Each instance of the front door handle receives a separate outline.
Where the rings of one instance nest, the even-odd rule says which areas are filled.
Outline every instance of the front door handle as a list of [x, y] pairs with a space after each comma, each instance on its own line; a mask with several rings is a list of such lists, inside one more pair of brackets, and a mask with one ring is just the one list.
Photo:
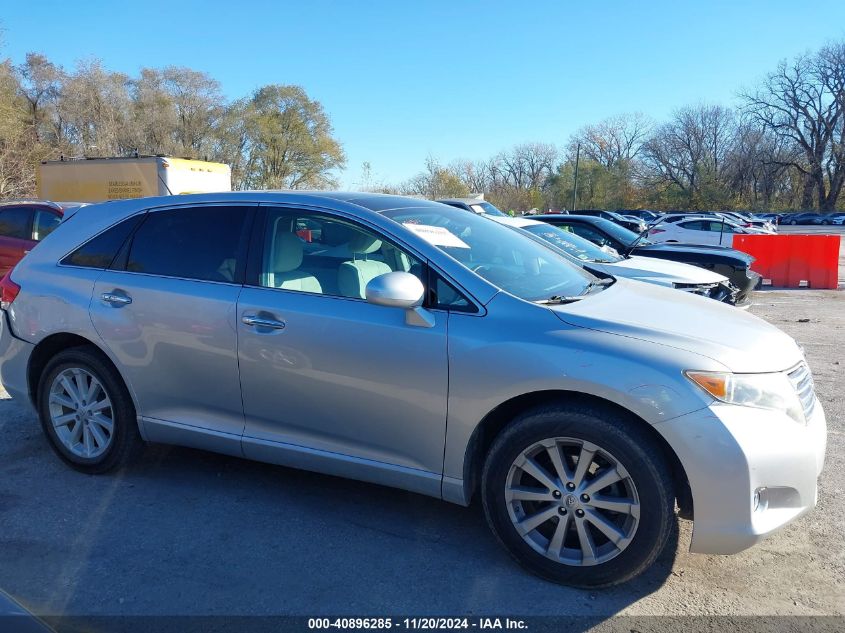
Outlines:
[[256, 315], [244, 315], [242, 318], [242, 322], [246, 325], [251, 327], [275, 329], [284, 329], [286, 324], [282, 321], [276, 319], [260, 317]]
[[132, 303], [132, 298], [124, 294], [113, 292], [105, 292], [107, 293], [102, 293], [101, 298], [105, 302], [117, 306], [127, 305]]

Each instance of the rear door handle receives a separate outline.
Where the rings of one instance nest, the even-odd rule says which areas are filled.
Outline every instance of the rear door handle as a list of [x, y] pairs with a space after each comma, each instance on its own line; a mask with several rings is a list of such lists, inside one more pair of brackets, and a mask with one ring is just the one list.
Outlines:
[[105, 302], [116, 306], [127, 305], [132, 303], [132, 299], [128, 295], [112, 292], [107, 292], [101, 294], [101, 299]]
[[246, 325], [251, 327], [275, 329], [284, 329], [286, 324], [282, 321], [276, 319], [260, 317], [256, 315], [244, 315], [242, 318], [242, 322]]

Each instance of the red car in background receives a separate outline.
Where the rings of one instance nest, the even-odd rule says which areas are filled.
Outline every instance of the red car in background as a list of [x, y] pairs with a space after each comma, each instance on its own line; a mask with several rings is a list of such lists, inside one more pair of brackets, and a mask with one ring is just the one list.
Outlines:
[[78, 206], [82, 203], [59, 203], [43, 200], [12, 200], [8, 201], [0, 201], [0, 278], [12, 268], [42, 239], [59, 225], [66, 209]]

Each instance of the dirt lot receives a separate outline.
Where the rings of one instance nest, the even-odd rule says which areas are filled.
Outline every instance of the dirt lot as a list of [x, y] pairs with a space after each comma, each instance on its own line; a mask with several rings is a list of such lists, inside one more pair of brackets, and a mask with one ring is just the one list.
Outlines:
[[800, 290], [758, 292], [752, 311], [796, 337], [805, 348], [829, 422], [828, 456], [817, 510], [751, 550], [729, 558], [686, 554], [691, 526], [682, 521], [674, 562], [670, 551], [648, 574], [624, 586], [592, 593], [556, 586], [531, 577], [515, 566], [494, 541], [477, 506], [465, 509], [414, 494], [179, 448], [153, 447], [140, 465], [118, 476], [88, 477], [63, 467], [49, 450], [31, 411], [8, 399], [0, 402], [0, 587], [38, 614], [415, 614], [588, 615], [602, 618], [615, 614], [845, 614], [845, 292]]

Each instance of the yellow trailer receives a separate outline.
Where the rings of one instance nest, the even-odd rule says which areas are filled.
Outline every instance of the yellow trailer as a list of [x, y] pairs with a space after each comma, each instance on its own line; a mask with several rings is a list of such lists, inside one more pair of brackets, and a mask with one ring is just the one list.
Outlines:
[[152, 196], [225, 191], [231, 191], [231, 169], [225, 164], [198, 160], [161, 156], [139, 156], [122, 158], [85, 158], [44, 161], [39, 164], [37, 170], [37, 190], [39, 198], [56, 201], [94, 202]]

